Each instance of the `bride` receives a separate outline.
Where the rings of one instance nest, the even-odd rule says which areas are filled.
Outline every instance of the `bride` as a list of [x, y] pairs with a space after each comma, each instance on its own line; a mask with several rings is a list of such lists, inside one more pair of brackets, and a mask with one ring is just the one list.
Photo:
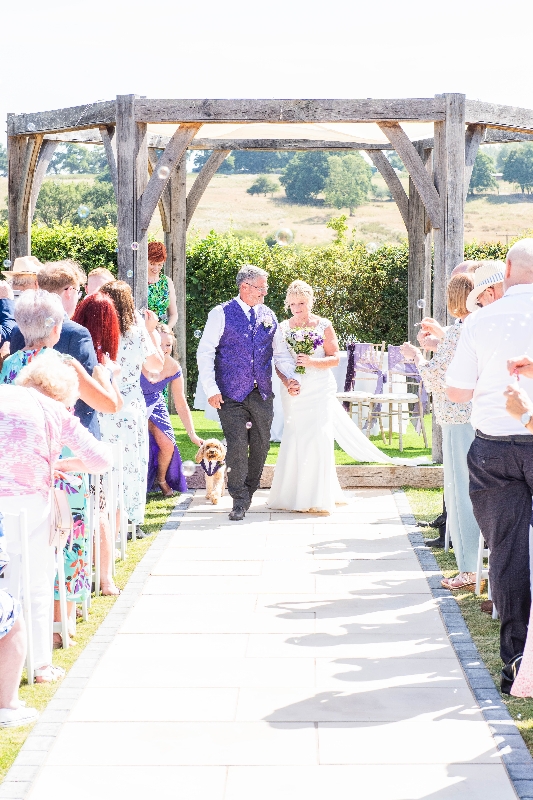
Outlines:
[[[295, 280], [288, 286], [284, 308], [291, 311], [293, 317], [282, 322], [280, 326], [296, 365], [306, 368], [305, 373], [297, 375], [301, 386], [299, 395], [290, 396], [287, 389], [288, 379], [276, 369], [282, 384], [282, 401], [284, 416], [284, 430], [268, 503], [272, 508], [296, 511], [315, 511], [331, 513], [337, 504], [345, 503], [335, 467], [334, 440], [356, 461], [387, 463], [401, 463], [401, 459], [391, 459], [370, 442], [362, 431], [355, 425], [336, 398], [337, 386], [331, 369], [339, 365], [339, 345], [331, 322], [312, 313], [314, 296], [312, 286], [301, 280]], [[291, 347], [290, 334], [297, 327], [312, 330], [319, 341], [324, 340], [314, 351], [313, 355], [296, 354]]]

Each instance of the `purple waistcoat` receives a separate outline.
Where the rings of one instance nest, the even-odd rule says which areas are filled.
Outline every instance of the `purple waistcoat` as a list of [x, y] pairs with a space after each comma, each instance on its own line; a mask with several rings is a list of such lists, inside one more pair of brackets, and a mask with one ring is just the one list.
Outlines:
[[241, 403], [254, 388], [255, 382], [264, 400], [272, 396], [272, 373], [273, 339], [277, 326], [277, 321], [273, 312], [264, 305], [255, 307], [256, 315], [256, 323], [253, 331], [247, 316], [235, 299], [222, 304], [225, 317], [225, 328], [215, 353], [215, 378], [222, 395]]

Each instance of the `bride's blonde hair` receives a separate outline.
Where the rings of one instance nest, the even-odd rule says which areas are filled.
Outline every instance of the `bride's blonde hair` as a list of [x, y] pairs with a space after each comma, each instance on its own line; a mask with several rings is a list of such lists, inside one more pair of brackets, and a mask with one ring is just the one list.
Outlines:
[[309, 284], [302, 280], [295, 280], [288, 286], [284, 306], [286, 312], [289, 308], [290, 300], [291, 297], [299, 297], [304, 298], [308, 305], [309, 311], [311, 311], [314, 303], [314, 294], [313, 289]]

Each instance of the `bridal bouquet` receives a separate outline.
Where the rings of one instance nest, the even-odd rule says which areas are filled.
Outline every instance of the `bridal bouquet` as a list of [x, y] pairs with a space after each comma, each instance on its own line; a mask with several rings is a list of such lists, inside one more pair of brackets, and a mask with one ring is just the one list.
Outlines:
[[[288, 344], [293, 351], [297, 355], [301, 354], [312, 355], [315, 350], [323, 344], [323, 338], [316, 333], [314, 329], [310, 328], [295, 328], [288, 330], [286, 338]], [[305, 374], [306, 370], [304, 366], [297, 366], [294, 371], [299, 374]]]

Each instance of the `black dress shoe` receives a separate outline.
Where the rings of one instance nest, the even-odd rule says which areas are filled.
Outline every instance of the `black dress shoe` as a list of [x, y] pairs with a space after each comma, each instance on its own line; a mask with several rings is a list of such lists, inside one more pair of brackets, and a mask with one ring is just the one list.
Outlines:
[[443, 511], [436, 519], [431, 522], [421, 521], [418, 522], [418, 526], [424, 528], [439, 528], [446, 523], [446, 515]]
[[[143, 539], [151, 535], [151, 533], [150, 532], [146, 532], [141, 529], [140, 526], [136, 526], [136, 539]], [[133, 537], [132, 538], [132, 533], [133, 532], [129, 531], [127, 537], [128, 540], [131, 541]]]
[[245, 509], [241, 506], [235, 506], [229, 514], [229, 519], [232, 521], [240, 521], [244, 519], [245, 515]]
[[512, 686], [514, 681], [515, 680], [519, 670], [523, 654], [519, 654], [501, 669], [501, 690], [502, 694], [510, 695]]
[[[439, 537], [435, 539], [428, 539], [424, 540], [424, 544], [428, 547], [435, 548], [444, 548], [445, 544], [446, 525], [444, 524], [439, 527]], [[450, 539], [450, 547], [454, 546], [453, 545]]]

